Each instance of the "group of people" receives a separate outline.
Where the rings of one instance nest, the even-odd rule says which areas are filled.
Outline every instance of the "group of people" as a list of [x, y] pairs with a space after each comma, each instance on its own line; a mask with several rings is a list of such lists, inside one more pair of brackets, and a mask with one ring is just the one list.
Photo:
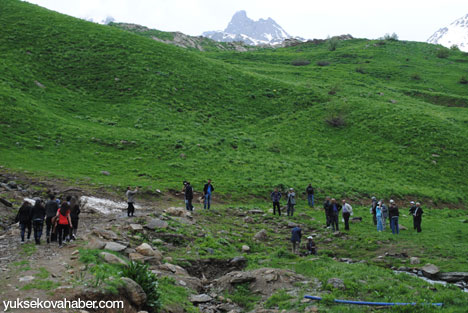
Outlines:
[[55, 195], [50, 195], [48, 200], [45, 204], [41, 198], [34, 198], [34, 205], [25, 200], [18, 211], [15, 222], [19, 222], [20, 230], [21, 242], [24, 243], [25, 239], [30, 240], [31, 234], [33, 229], [35, 244], [40, 245], [45, 221], [46, 226], [46, 239], [47, 243], [54, 241], [58, 241], [60, 247], [62, 247], [64, 241], [68, 241], [76, 239], [80, 210], [80, 205], [77, 197], [67, 196], [65, 200], [56, 199]]
[[[187, 211], [193, 211], [194, 207], [192, 203], [194, 195], [193, 187], [192, 186], [189, 181], [184, 181], [183, 183], [183, 187], [182, 191], [184, 194], [184, 198], [186, 206]], [[204, 186], [202, 199], [204, 203], [204, 209], [210, 209], [211, 205], [212, 195], [215, 189], [210, 178], [207, 182]]]
[[[385, 230], [387, 218], [390, 220], [390, 227], [393, 234], [399, 234], [399, 209], [394, 200], [389, 200], [389, 207], [385, 206], [384, 200], [377, 201], [376, 197], [371, 198], [372, 201], [370, 209], [370, 212], [373, 216], [373, 221], [375, 226], [377, 226], [377, 231], [381, 232]], [[409, 212], [413, 219], [413, 227], [418, 233], [422, 231], [421, 227], [422, 217], [423, 211], [419, 202], [410, 201], [411, 208], [410, 206]]]
[[[294, 188], [290, 188], [286, 196], [287, 204], [287, 216], [293, 216], [294, 214], [296, 202], [296, 194]], [[276, 215], [276, 211], [278, 211], [278, 215], [281, 216], [281, 207], [280, 202], [282, 195], [278, 188], [277, 187], [270, 195], [273, 205], [273, 214]], [[308, 204], [310, 207], [314, 207], [314, 189], [310, 183], [306, 189], [307, 198], [308, 200]]]

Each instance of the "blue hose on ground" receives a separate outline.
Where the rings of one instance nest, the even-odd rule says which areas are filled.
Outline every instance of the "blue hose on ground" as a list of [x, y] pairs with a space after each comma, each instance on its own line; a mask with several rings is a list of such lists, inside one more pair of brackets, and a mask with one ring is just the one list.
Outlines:
[[[360, 301], [344, 300], [334, 299], [334, 302], [344, 304], [364, 305], [375, 306], [396, 306], [415, 305], [418, 303], [401, 303], [381, 302], [374, 302]], [[323, 299], [321, 297], [305, 295], [304, 298], [313, 300], [317, 300], [319, 301]], [[429, 303], [429, 306], [430, 305], [437, 306], [443, 306], [443, 303]], [[424, 305], [428, 305], [424, 303], [422, 304]]]

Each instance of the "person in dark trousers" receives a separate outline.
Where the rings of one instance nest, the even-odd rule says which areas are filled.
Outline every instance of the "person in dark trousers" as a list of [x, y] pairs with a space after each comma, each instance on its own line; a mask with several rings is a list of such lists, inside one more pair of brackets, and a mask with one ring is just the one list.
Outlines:
[[413, 229], [416, 229], [416, 226], [414, 213], [416, 209], [416, 206], [414, 201], [411, 201], [410, 204], [411, 205], [409, 210], [409, 214], [412, 216], [413, 222]]
[[207, 183], [204, 186], [203, 194], [204, 198], [204, 209], [210, 209], [210, 206], [212, 197], [212, 193], [214, 190], [214, 188], [211, 182], [211, 179], [208, 179]]
[[341, 205], [336, 202], [336, 199], [332, 198], [331, 201], [331, 210], [332, 218], [331, 223], [333, 231], [339, 231], [338, 221], [339, 213], [341, 209]]
[[291, 235], [292, 248], [292, 252], [293, 254], [297, 254], [299, 249], [300, 244], [302, 235], [302, 229], [299, 227], [301, 226], [297, 226], [293, 228], [291, 232], [292, 236]]
[[70, 215], [70, 207], [68, 203], [64, 201], [61, 205], [60, 209], [57, 211], [57, 215], [58, 221], [56, 229], [59, 246], [61, 249], [64, 238], [69, 234], [67, 234], [72, 225]]
[[294, 213], [294, 206], [296, 205], [295, 194], [293, 187], [292, 189], [291, 187], [287, 195], [287, 216], [291, 216], [292, 217]]
[[345, 226], [345, 230], [349, 230], [349, 219], [353, 212], [352, 210], [352, 206], [351, 205], [347, 203], [345, 199], [343, 199], [342, 202], [342, 215], [344, 220]]
[[311, 207], [314, 207], [314, 189], [310, 183], [306, 189], [306, 192], [308, 201], [308, 205]]
[[317, 250], [315, 242], [314, 243], [313, 238], [314, 237], [311, 236], [307, 237], [308, 241], [306, 246], [307, 250], [307, 255], [317, 255]]
[[330, 198], [331, 197], [327, 196], [323, 206], [324, 208], [326, 220], [326, 224], [327, 228], [330, 227], [331, 223], [331, 212], [330, 207], [331, 205]]
[[389, 211], [390, 225], [392, 232], [392, 234], [399, 234], [399, 226], [398, 222], [399, 216], [399, 211], [398, 207], [394, 201], [395, 200], [390, 200], [390, 204], [388, 210]]
[[134, 215], [135, 208], [134, 207], [134, 197], [138, 191], [138, 187], [134, 188], [136, 189], [132, 191], [130, 187], [127, 187], [126, 195], [127, 197], [127, 201], [128, 205], [127, 212], [128, 217], [133, 217]]
[[58, 203], [55, 199], [55, 195], [52, 194], [48, 197], [51, 198], [47, 202], [45, 206], [46, 216], [46, 231], [47, 243], [50, 243], [51, 237], [51, 232], [53, 228], [52, 220], [54, 216], [56, 216], [57, 211], [59, 207]]
[[193, 189], [190, 183], [191, 182], [186, 182], [185, 187], [184, 193], [186, 202], [186, 209], [190, 211], [193, 211], [193, 207], [192, 203], [193, 197]]
[[17, 215], [15, 219], [15, 222], [19, 222], [21, 234], [21, 243], [24, 243], [25, 239], [25, 233], [27, 229], [27, 240], [30, 240], [32, 223], [32, 205], [28, 202], [26, 201], [25, 200], [19, 209]]
[[72, 240], [76, 240], [76, 237], [79, 219], [80, 209], [80, 205], [78, 199], [74, 196], [73, 196], [70, 201], [70, 218], [71, 222], [72, 230], [70, 238]]
[[43, 201], [39, 198], [34, 199], [36, 200], [35, 204], [32, 209], [32, 220], [34, 232], [35, 243], [40, 246], [40, 239], [42, 235], [43, 229], [44, 220], [46, 215], [45, 207], [43, 206], [42, 202]]
[[281, 216], [280, 201], [280, 200], [282, 196], [281, 192], [279, 192], [278, 188], [275, 188], [275, 189], [271, 194], [270, 196], [273, 204], [273, 214], [276, 215], [276, 208], [278, 211], [278, 215]]
[[421, 226], [422, 218], [422, 214], [424, 213], [419, 202], [417, 202], [416, 205], [416, 207], [413, 215], [414, 217], [416, 229], [418, 233], [422, 231]]
[[371, 205], [370, 211], [373, 216], [373, 222], [375, 226], [377, 225], [376, 210], [377, 205], [378, 207], [378, 203], [376, 197], [373, 196], [371, 199], [372, 200]]

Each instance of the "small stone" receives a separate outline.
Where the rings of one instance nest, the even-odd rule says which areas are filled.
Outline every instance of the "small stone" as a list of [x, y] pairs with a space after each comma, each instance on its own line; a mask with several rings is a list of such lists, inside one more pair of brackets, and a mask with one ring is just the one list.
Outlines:
[[79, 254], [79, 250], [74, 250], [71, 254], [71, 255], [75, 255]]
[[167, 222], [159, 219], [151, 219], [148, 223], [144, 225], [144, 227], [152, 230], [159, 229], [165, 229], [169, 226]]
[[343, 280], [338, 278], [330, 278], [327, 282], [327, 284], [332, 285], [334, 288], [339, 289], [345, 289], [345, 286]]
[[411, 257], [410, 260], [410, 264], [414, 265], [419, 264], [420, 264], [420, 259], [417, 257]]
[[113, 251], [118, 252], [125, 250], [127, 246], [118, 243], [112, 242], [107, 242], [105, 245], [104, 249]]
[[105, 176], [109, 176], [110, 174], [110, 172], [106, 171], [101, 171], [100, 173]]
[[195, 304], [199, 303], [203, 303], [210, 302], [212, 299], [213, 298], [206, 294], [200, 294], [198, 295], [194, 295], [190, 296], [190, 301]]
[[245, 252], [246, 253], [250, 251], [250, 247], [247, 245], [243, 245], [242, 248], [242, 252]]
[[135, 253], [137, 252], [133, 253], [129, 253], [129, 259], [133, 261], [143, 261], [145, 257], [139, 253]]
[[143, 243], [134, 249], [141, 254], [145, 256], [152, 256], [156, 253], [155, 252], [152, 247], [148, 244], [147, 243]]
[[399, 225], [399, 230], [408, 230], [408, 228], [400, 224]]
[[20, 277], [19, 280], [21, 282], [26, 282], [34, 280], [36, 278], [33, 276], [22, 276], [24, 277]]
[[106, 252], [100, 252], [99, 256], [100, 255], [107, 263], [113, 264], [128, 265], [127, 262], [113, 254]]
[[244, 220], [243, 218], [244, 223], [253, 223], [254, 221], [252, 217], [248, 216], [246, 216], [245, 218], [244, 216]]
[[265, 229], [260, 230], [256, 235], [255, 235], [253, 239], [255, 240], [262, 241], [268, 241], [269, 238], [267, 233]]
[[130, 229], [133, 231], [139, 231], [143, 230], [143, 226], [139, 224], [130, 224]]

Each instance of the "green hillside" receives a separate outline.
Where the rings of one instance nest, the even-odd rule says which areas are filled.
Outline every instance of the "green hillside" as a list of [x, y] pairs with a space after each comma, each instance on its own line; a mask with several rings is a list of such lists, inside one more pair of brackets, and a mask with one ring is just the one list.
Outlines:
[[[190, 179], [198, 191], [206, 178], [212, 178], [219, 193], [246, 200], [246, 196], [264, 196], [273, 185], [303, 189], [309, 181], [319, 188], [322, 196], [327, 193], [355, 198], [366, 197], [372, 194], [380, 196], [429, 198], [436, 202], [465, 203], [468, 199], [468, 157], [468, 85], [461, 79], [468, 76], [468, 55], [447, 49], [447, 57], [438, 46], [415, 42], [354, 40], [340, 41], [335, 51], [329, 51], [327, 42], [316, 45], [311, 43], [287, 48], [240, 52], [197, 52], [168, 45], [113, 27], [98, 25], [52, 12], [30, 4], [14, 0], [0, 0], [0, 165], [15, 171], [26, 170], [34, 173], [113, 186], [142, 185], [146, 188], [179, 189], [183, 179]], [[291, 65], [308, 62], [304, 67]]]

